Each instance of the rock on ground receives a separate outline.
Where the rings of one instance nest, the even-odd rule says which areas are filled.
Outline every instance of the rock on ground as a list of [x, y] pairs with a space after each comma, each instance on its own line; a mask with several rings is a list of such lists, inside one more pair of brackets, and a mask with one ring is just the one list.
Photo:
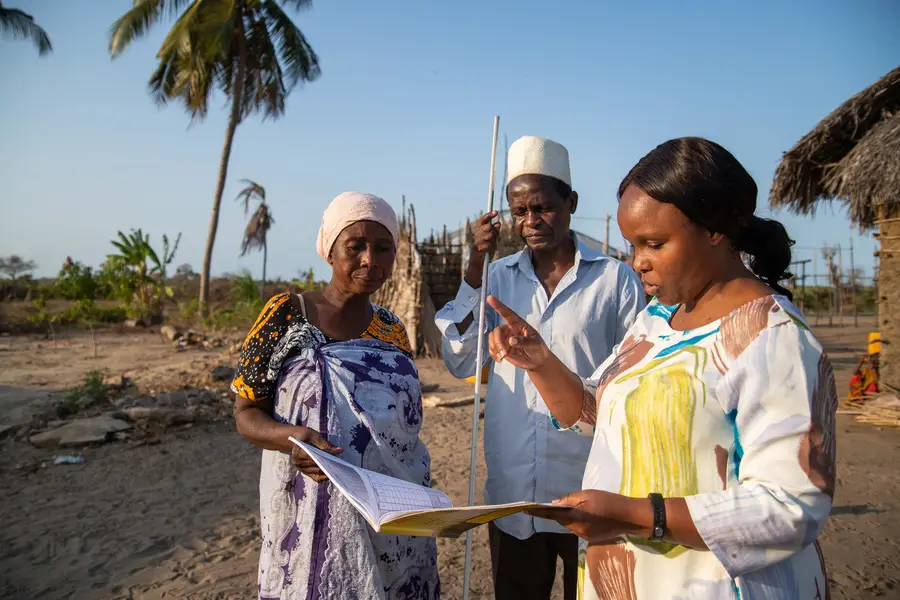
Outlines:
[[170, 342], [175, 340], [181, 336], [181, 335], [175, 327], [170, 325], [165, 325], [160, 328], [160, 335], [161, 335]]
[[211, 373], [213, 380], [218, 381], [229, 381], [233, 379], [236, 371], [234, 368], [226, 365], [219, 365], [212, 370]]
[[31, 436], [29, 440], [35, 446], [48, 448], [57, 447], [75, 447], [108, 441], [115, 433], [132, 428], [131, 424], [108, 415], [99, 416], [85, 419], [79, 419], [57, 428]]

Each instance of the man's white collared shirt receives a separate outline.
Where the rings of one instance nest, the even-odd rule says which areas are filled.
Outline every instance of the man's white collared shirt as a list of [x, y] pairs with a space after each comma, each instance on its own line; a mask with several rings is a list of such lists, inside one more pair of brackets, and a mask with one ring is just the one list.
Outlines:
[[[645, 296], [637, 275], [629, 266], [587, 246], [576, 239], [575, 265], [563, 276], [550, 299], [535, 274], [530, 253], [527, 249], [492, 263], [489, 268], [488, 292], [512, 309], [537, 330], [553, 352], [567, 367], [583, 378], [588, 378], [609, 355], [645, 305]], [[586, 463], [591, 446], [591, 438], [554, 428], [549, 411], [526, 373], [505, 362], [498, 364], [492, 362], [485, 401], [484, 450], [488, 473], [485, 489], [485, 503], [494, 504], [522, 501], [548, 502], [580, 489]], [[437, 312], [435, 322], [443, 335], [442, 352], [446, 366], [455, 377], [463, 378], [475, 375], [479, 291], [462, 281], [457, 297]], [[570, 533], [554, 522], [531, 517], [521, 513], [494, 522], [502, 531], [524, 540], [537, 532]], [[501, 323], [501, 318], [488, 306], [484, 331], [489, 332]], [[475, 319], [466, 332], [459, 334], [456, 324], [472, 313]]]

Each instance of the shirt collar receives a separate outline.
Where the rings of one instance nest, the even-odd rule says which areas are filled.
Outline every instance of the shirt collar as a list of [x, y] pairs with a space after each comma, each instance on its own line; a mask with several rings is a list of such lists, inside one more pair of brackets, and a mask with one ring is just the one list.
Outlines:
[[[570, 231], [570, 236], [574, 243], [576, 251], [574, 264], [577, 265], [582, 261], [589, 262], [595, 262], [607, 257], [602, 252], [593, 248], [582, 241], [574, 232]], [[519, 252], [518, 260], [507, 262], [506, 267], [518, 267], [524, 272], [529, 273], [533, 273], [533, 266], [530, 249], [526, 247]]]

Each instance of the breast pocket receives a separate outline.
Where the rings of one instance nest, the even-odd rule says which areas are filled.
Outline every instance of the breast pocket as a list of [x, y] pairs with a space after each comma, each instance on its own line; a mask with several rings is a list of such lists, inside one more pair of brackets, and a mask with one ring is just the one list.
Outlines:
[[580, 290], [565, 298], [555, 307], [549, 321], [541, 323], [541, 332], [550, 347], [566, 364], [569, 368], [575, 370], [581, 377], [588, 377], [609, 355], [615, 343], [617, 323], [614, 306], [604, 299], [593, 297], [584, 290]]

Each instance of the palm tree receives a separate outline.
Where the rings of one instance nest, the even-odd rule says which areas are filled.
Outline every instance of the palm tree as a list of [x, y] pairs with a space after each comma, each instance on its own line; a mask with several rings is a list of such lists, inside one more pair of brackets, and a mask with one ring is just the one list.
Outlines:
[[157, 55], [159, 62], [148, 83], [151, 96], [161, 105], [173, 100], [181, 100], [193, 120], [204, 120], [214, 87], [230, 98], [231, 106], [219, 170], [201, 275], [199, 303], [202, 312], [207, 310], [212, 256], [229, 159], [236, 128], [249, 115], [261, 111], [264, 118], [277, 118], [284, 114], [286, 97], [297, 84], [314, 80], [320, 75], [318, 58], [299, 29], [281, 7], [291, 8], [297, 11], [310, 7], [313, 0], [134, 0], [132, 8], [115, 22], [111, 29], [109, 49], [113, 58], [119, 56], [134, 40], [143, 35], [164, 16], [180, 15], [166, 36]]
[[260, 284], [260, 297], [264, 297], [264, 287], [266, 279], [267, 251], [267, 232], [274, 223], [269, 207], [266, 201], [266, 193], [264, 187], [253, 181], [245, 179], [241, 181], [247, 185], [238, 195], [236, 200], [243, 201], [245, 216], [250, 213], [250, 203], [255, 200], [260, 203], [251, 216], [245, 229], [240, 256], [244, 256], [249, 252], [255, 250], [262, 250], [263, 256], [262, 278]]
[[52, 46], [48, 35], [40, 26], [35, 23], [32, 16], [18, 9], [4, 8], [0, 1], [0, 33], [15, 39], [31, 39], [37, 47], [40, 56], [52, 52]]

